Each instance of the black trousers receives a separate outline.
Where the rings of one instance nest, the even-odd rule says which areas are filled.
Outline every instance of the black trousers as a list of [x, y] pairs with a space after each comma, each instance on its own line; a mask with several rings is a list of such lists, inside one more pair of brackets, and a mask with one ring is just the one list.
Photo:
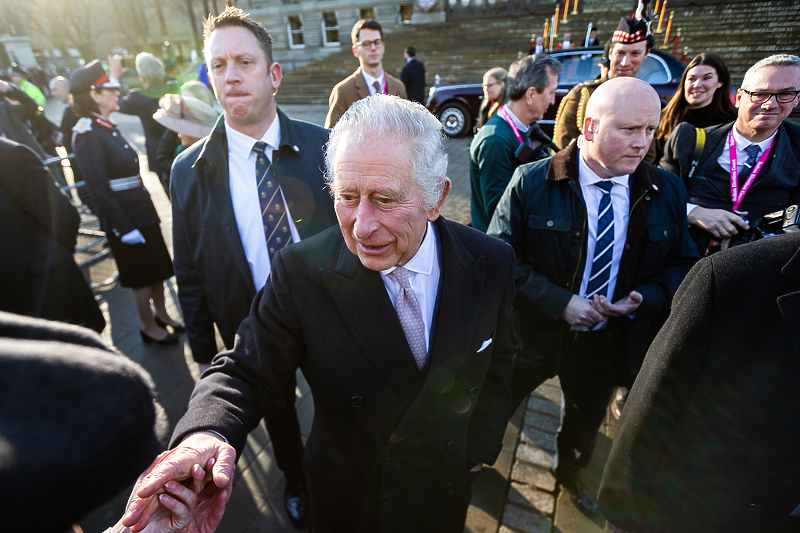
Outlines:
[[536, 347], [525, 342], [525, 324], [521, 321], [522, 347], [517, 356], [510, 384], [512, 390], [515, 410], [540, 384], [556, 375], [560, 378], [562, 391], [561, 424], [557, 437], [553, 469], [557, 478], [563, 482], [576, 480], [580, 470], [588, 466], [596, 443], [597, 433], [602, 423], [612, 394], [616, 386], [602, 357], [606, 335], [603, 330], [596, 332], [564, 332], [559, 353], [548, 354], [544, 357], [536, 352]]

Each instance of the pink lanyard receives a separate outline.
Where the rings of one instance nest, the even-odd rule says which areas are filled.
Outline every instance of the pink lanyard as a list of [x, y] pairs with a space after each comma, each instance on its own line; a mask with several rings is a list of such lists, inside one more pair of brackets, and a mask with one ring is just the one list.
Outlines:
[[521, 145], [523, 142], [521, 135], [513, 120], [508, 114], [504, 105], [499, 112], [503, 118], [509, 125], [512, 129]]
[[749, 176], [742, 186], [741, 191], [738, 190], [738, 174], [737, 159], [736, 142], [733, 133], [733, 127], [728, 136], [728, 143], [730, 159], [730, 175], [731, 197], [733, 210], [737, 211], [745, 196], [764, 164], [771, 150], [772, 144], [762, 153]]

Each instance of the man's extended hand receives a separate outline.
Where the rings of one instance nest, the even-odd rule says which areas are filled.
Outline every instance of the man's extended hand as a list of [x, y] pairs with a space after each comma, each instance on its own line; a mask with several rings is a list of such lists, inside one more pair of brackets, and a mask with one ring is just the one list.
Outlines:
[[117, 54], [107, 56], [107, 60], [109, 67], [109, 75], [111, 79], [119, 80], [122, 76], [124, 74], [125, 70], [122, 64], [122, 57]]
[[642, 302], [643, 298], [641, 294], [633, 290], [629, 295], [613, 304], [607, 300], [605, 296], [599, 295], [595, 295], [591, 303], [595, 310], [606, 317], [625, 316], [634, 313]]
[[605, 319], [601, 313], [597, 311], [590, 301], [577, 295], [573, 295], [561, 315], [566, 322], [573, 326], [584, 326], [589, 327]]
[[212, 433], [208, 432], [200, 432], [189, 436], [175, 448], [162, 454], [142, 481], [140, 489], [131, 499], [122, 523], [135, 533], [144, 530], [151, 518], [158, 508], [157, 496], [165, 491], [165, 485], [171, 481], [181, 482], [193, 476], [193, 468], [199, 465], [211, 470], [211, 479], [193, 480], [192, 487], [195, 492], [200, 492], [204, 482], [214, 480], [204, 490], [210, 489], [206, 496], [211, 499], [215, 493], [225, 491], [230, 495], [235, 467], [235, 450]]
[[[746, 230], [750, 227], [743, 218], [734, 213], [721, 209], [710, 209], [697, 206], [688, 214], [688, 222], [698, 226], [709, 232], [717, 239], [723, 239], [731, 237], [737, 234], [739, 229]], [[745, 216], [748, 212], [742, 212]]]
[[[164, 486], [165, 492], [150, 501], [153, 508], [149, 522], [141, 533], [172, 533], [183, 530], [189, 533], [212, 533], [220, 522], [230, 494], [229, 490], [218, 491], [213, 484], [203, 489], [203, 482], [206, 477], [205, 472], [198, 464], [191, 468], [192, 479], [181, 483], [172, 480]], [[163, 452], [139, 478], [134, 486], [128, 504], [132, 501], [141, 488], [145, 478], [159, 462], [167, 452]], [[130, 533], [131, 529], [124, 526], [121, 520], [111, 529], [111, 533]]]

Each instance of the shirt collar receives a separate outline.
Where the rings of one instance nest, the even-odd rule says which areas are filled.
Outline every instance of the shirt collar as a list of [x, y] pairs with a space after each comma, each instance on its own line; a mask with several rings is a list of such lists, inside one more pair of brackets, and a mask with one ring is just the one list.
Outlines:
[[371, 87], [375, 81], [378, 81], [382, 89], [384, 86], [383, 78], [386, 74], [382, 71], [378, 78], [375, 78], [370, 75], [362, 68], [362, 74], [366, 82]]
[[[586, 163], [583, 156], [584, 151], [580, 151], [578, 159], [579, 161], [579, 179], [582, 187], [594, 185], [594, 184], [605, 180], [599, 177]], [[629, 175], [620, 176], [616, 176], [609, 179], [616, 184], [621, 185], [627, 189], [629, 186]]]
[[259, 141], [265, 142], [268, 146], [274, 150], [278, 149], [280, 142], [280, 126], [277, 113], [270, 126], [260, 139], [253, 138], [234, 129], [225, 120], [224, 123], [229, 150], [239, 157], [245, 160], [250, 157], [254, 144]]
[[504, 109], [508, 114], [508, 115], [512, 120], [518, 129], [522, 132], [527, 132], [530, 128], [530, 126], [524, 125], [518, 117], [511, 110], [508, 106], [508, 104], [505, 104], [502, 109]]
[[[432, 222], [428, 221], [426, 229], [426, 234], [416, 254], [403, 267], [407, 270], [418, 274], [429, 275], [433, 272], [433, 265], [436, 258], [435, 253], [435, 230]], [[385, 270], [381, 271], [381, 275], [385, 277], [391, 274], [397, 267], [395, 266]]]
[[761, 154], [770, 146], [771, 146], [777, 133], [777, 129], [770, 137], [762, 141], [755, 143], [747, 139], [738, 132], [735, 123], [732, 129], [738, 152], [742, 152], [747, 147], [752, 144], [757, 144], [761, 150]]

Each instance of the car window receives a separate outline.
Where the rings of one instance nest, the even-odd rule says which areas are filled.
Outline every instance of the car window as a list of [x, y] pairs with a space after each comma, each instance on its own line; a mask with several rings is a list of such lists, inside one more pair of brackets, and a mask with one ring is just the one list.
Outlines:
[[584, 81], [593, 79], [598, 76], [600, 71], [599, 62], [599, 54], [593, 53], [586, 53], [582, 54], [564, 54], [557, 57], [564, 65], [564, 69], [559, 78], [559, 84], [566, 84], [573, 85]]
[[651, 84], [662, 84], [670, 82], [670, 76], [663, 63], [651, 55], [648, 55], [637, 73], [636, 77], [645, 81]]

